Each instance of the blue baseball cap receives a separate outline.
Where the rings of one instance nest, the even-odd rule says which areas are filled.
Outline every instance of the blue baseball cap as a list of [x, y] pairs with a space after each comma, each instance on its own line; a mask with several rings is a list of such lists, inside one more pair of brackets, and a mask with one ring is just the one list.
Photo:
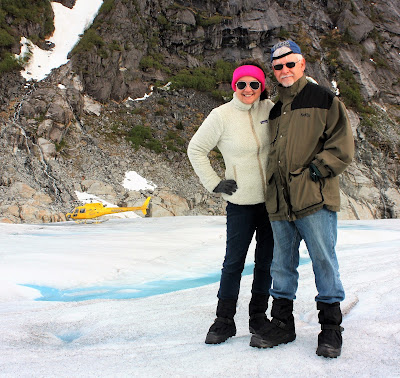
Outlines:
[[294, 41], [290, 40], [286, 40], [276, 43], [271, 49], [271, 55], [270, 59], [272, 64], [273, 59], [274, 60], [279, 59], [283, 57], [293, 53], [298, 54], [302, 54], [300, 48]]

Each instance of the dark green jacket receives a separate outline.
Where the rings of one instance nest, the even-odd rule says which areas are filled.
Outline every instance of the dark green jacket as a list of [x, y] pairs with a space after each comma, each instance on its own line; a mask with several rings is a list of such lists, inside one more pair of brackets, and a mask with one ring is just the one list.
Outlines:
[[[340, 210], [339, 176], [350, 163], [354, 155], [354, 142], [350, 124], [345, 107], [334, 94], [325, 88], [309, 82], [304, 75], [290, 87], [278, 87], [279, 99], [270, 112], [269, 127], [271, 146], [268, 157], [267, 174], [267, 196], [266, 203], [271, 221], [276, 220], [287, 220], [291, 221], [311, 214], [319, 210], [324, 206], [331, 210], [336, 212]], [[318, 169], [323, 177], [316, 182], [312, 181], [310, 177], [309, 166], [312, 162]]]

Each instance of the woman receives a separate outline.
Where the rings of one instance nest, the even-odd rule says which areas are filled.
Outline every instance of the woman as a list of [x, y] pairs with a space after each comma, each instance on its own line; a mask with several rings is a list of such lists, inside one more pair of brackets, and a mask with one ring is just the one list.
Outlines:
[[[217, 317], [211, 326], [205, 340], [206, 344], [220, 344], [236, 334], [234, 318], [239, 293], [241, 276], [245, 263], [247, 252], [254, 234], [256, 239], [255, 260], [252, 288], [252, 295], [249, 307], [249, 328], [251, 333], [257, 332], [268, 320], [265, 314], [268, 305], [269, 291], [271, 284], [270, 268], [273, 252], [273, 236], [265, 204], [265, 175], [269, 145], [267, 129], [269, 113], [274, 103], [266, 97], [268, 96], [265, 86], [265, 74], [260, 64], [255, 61], [246, 61], [233, 72], [232, 87], [234, 93], [231, 101], [212, 110], [191, 140], [188, 147], [188, 156], [195, 171], [205, 188], [211, 192], [220, 193], [227, 202], [227, 233], [226, 250], [218, 294]], [[223, 156], [226, 169], [225, 178], [221, 180], [213, 169], [207, 156], [216, 145]]]

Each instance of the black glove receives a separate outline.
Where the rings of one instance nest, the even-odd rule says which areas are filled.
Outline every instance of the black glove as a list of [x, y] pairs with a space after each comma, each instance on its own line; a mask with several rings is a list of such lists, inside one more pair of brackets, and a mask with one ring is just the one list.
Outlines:
[[235, 180], [221, 180], [219, 184], [215, 188], [213, 191], [213, 192], [218, 193], [224, 193], [230, 195], [232, 195], [237, 189], [238, 188]]
[[309, 166], [310, 175], [311, 179], [314, 182], [318, 182], [316, 181], [320, 180], [318, 179], [323, 177], [319, 170], [318, 169], [315, 165], [311, 163]]

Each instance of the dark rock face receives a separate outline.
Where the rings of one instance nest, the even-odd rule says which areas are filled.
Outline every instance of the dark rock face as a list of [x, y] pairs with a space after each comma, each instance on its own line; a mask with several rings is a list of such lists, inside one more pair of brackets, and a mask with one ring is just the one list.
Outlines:
[[71, 9], [73, 8], [76, 2], [76, 0], [54, 0], [52, 1], [60, 3], [66, 7], [67, 7]]
[[0, 76], [0, 112], [6, 109], [10, 99], [13, 99], [21, 93], [21, 88], [23, 88], [24, 80], [18, 72], [13, 72], [9, 73], [5, 73]]
[[[384, 4], [372, 3], [360, 0], [351, 3], [337, 0], [313, 2], [273, 1], [179, 1], [165, 0], [160, 3], [142, 1], [132, 2], [116, 0], [113, 9], [99, 14], [95, 22], [98, 44], [71, 56], [74, 69], [79, 73], [85, 88], [90, 95], [103, 103], [111, 99], [118, 101], [142, 93], [146, 85], [157, 80], [167, 80], [169, 76], [180, 69], [212, 64], [219, 60], [235, 62], [248, 58], [256, 58], [268, 63], [270, 47], [280, 39], [290, 37], [300, 43], [308, 63], [308, 74], [316, 79], [322, 85], [329, 86], [336, 75], [336, 68], [332, 72], [332, 63], [327, 56], [337, 49], [341, 53], [342, 63], [352, 71], [360, 85], [364, 86], [367, 79], [371, 88], [362, 93], [366, 100], [385, 98], [385, 102], [397, 105], [400, 97], [400, 89], [397, 77], [400, 70], [398, 51], [400, 47], [399, 32], [399, 21], [394, 15], [400, 11], [399, 0], [393, 0]], [[323, 38], [327, 39], [334, 29], [346, 35], [349, 43], [323, 44]], [[142, 63], [144, 58], [148, 58], [147, 65]]]

